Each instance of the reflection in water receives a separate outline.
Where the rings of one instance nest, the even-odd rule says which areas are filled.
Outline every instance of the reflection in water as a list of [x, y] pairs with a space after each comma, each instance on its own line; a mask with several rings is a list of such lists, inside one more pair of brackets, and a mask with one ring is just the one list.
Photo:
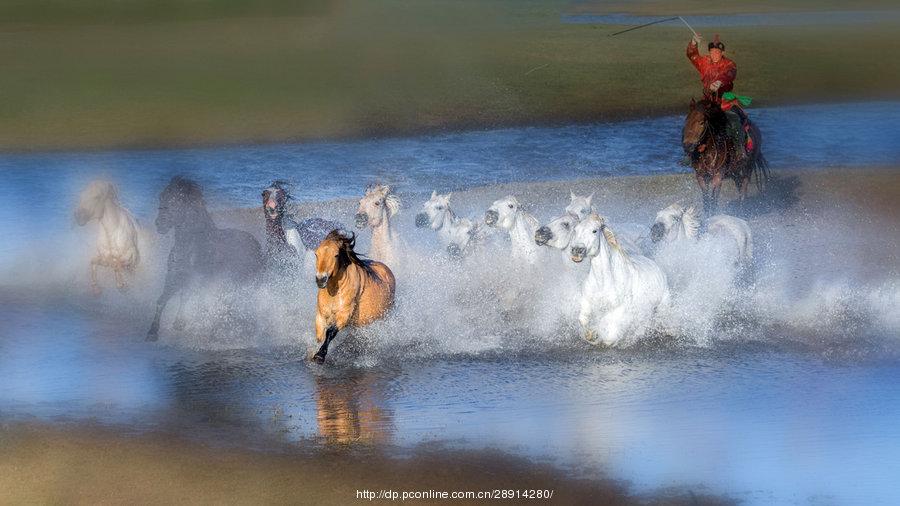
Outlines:
[[385, 408], [381, 395], [377, 388], [379, 382], [372, 372], [357, 372], [338, 378], [315, 377], [316, 393], [316, 415], [318, 435], [327, 444], [343, 445], [356, 444], [378, 444], [387, 443], [392, 430], [392, 420], [391, 411]]

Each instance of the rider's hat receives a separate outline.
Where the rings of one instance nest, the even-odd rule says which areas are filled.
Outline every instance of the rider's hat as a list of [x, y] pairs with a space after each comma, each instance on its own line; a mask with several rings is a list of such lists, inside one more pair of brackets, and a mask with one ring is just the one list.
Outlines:
[[718, 34], [715, 34], [713, 41], [709, 42], [708, 47], [710, 50], [714, 48], [716, 48], [722, 51], [726, 50], [725, 49], [725, 45], [721, 42]]

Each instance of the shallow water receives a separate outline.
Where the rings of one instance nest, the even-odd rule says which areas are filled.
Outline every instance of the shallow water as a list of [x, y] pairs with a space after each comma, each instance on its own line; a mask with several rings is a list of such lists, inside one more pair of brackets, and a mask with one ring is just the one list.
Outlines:
[[[669, 487], [696, 487], [756, 504], [807, 502], [811, 498], [836, 504], [898, 501], [894, 478], [900, 471], [900, 331], [898, 266], [882, 265], [863, 276], [830, 241], [845, 235], [856, 250], [883, 243], [896, 250], [896, 237], [881, 238], [880, 216], [841, 214], [844, 203], [782, 223], [770, 216], [754, 217], [760, 252], [754, 283], [738, 288], [724, 282], [734, 273], [674, 267], [683, 278], [664, 332], [616, 350], [598, 350], [579, 341], [566, 305], [584, 271], [562, 268], [559, 255], [548, 255], [536, 271], [504, 263], [502, 240], [457, 263], [435, 254], [433, 236], [412, 227], [412, 213], [405, 213], [400, 230], [409, 243], [406, 261], [395, 268], [399, 282], [397, 306], [389, 319], [338, 339], [324, 368], [307, 363], [315, 289], [310, 280], [269, 276], [257, 285], [205, 287], [192, 294], [186, 306], [187, 327], [177, 332], [165, 318], [159, 346], [142, 342], [162, 274], [166, 240], [147, 252], [148, 271], [126, 295], [109, 288], [99, 299], [87, 295], [85, 277], [87, 233], [69, 229], [69, 215], [76, 191], [86, 179], [105, 172], [121, 184], [125, 200], [144, 220], [153, 219], [156, 193], [172, 173], [183, 171], [201, 180], [216, 207], [257, 206], [261, 187], [274, 177], [346, 167], [326, 184], [297, 186], [301, 200], [355, 195], [369, 181], [386, 176], [412, 197], [434, 188], [459, 188], [512, 180], [561, 179], [623, 173], [645, 175], [676, 171], [678, 117], [619, 124], [520, 129], [374, 141], [193, 150], [3, 156], [0, 232], [11, 238], [0, 261], [0, 422], [37, 420], [55, 423], [98, 422], [130, 433], [162, 429], [212, 444], [278, 451], [286, 447], [364, 449], [375, 446], [402, 455], [418, 444], [434, 442], [454, 447], [493, 448], [552, 463], [578, 474], [627, 480], [640, 492]], [[870, 127], [900, 104], [829, 105], [829, 115], [811, 107], [758, 111], [773, 133], [768, 153], [775, 167], [892, 164], [900, 162], [895, 130]], [[563, 205], [534, 191], [521, 195], [543, 219], [558, 213]], [[656, 210], [639, 204], [620, 207], [611, 200], [602, 211], [643, 221]], [[676, 250], [687, 265], [722, 264], [705, 249]], [[796, 142], [815, 143], [821, 149], [789, 157]], [[675, 139], [671, 143], [636, 141], [661, 132]], [[463, 193], [458, 204], [476, 208], [485, 203]], [[831, 134], [848, 122], [858, 127], [837, 140]], [[346, 205], [332, 202], [324, 211], [347, 214]], [[698, 292], [715, 299], [698, 309]], [[811, 244], [817, 249], [816, 263], [805, 256]], [[819, 119], [808, 126], [800, 120], [816, 113]]]
[[0, 412], [5, 420], [91, 421], [135, 431], [156, 430], [176, 431], [215, 445], [236, 445], [275, 450], [285, 444], [339, 445], [352, 448], [386, 444], [399, 454], [421, 442], [438, 442], [465, 448], [494, 448], [558, 464], [586, 476], [609, 476], [629, 480], [640, 491], [669, 486], [699, 487], [759, 504], [800, 501], [816, 495], [842, 505], [859, 500], [897, 500], [895, 479], [900, 467], [900, 362], [832, 363], [813, 355], [744, 344], [714, 349], [669, 349], [599, 353], [578, 345], [547, 353], [505, 351], [439, 359], [410, 359], [402, 353], [376, 367], [337, 366], [325, 369], [308, 366], [302, 351], [294, 348], [257, 349], [234, 352], [197, 352], [145, 345], [127, 320], [98, 318], [78, 308], [39, 304], [4, 304], [0, 317], [7, 322], [0, 358]]

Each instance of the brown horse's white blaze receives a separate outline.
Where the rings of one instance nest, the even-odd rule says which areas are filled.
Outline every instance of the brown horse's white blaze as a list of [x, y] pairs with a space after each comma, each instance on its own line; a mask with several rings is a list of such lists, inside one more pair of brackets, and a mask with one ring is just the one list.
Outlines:
[[336, 230], [328, 234], [316, 250], [316, 283], [319, 288], [315, 323], [316, 341], [322, 345], [312, 359], [320, 363], [324, 361], [330, 343], [339, 331], [345, 327], [366, 325], [383, 317], [393, 304], [395, 289], [395, 278], [390, 269], [384, 264], [376, 261], [359, 258], [353, 249], [355, 244], [355, 237]]

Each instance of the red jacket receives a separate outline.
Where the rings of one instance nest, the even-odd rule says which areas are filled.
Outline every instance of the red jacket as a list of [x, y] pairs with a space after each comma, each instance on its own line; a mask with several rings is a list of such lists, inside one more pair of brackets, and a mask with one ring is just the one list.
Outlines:
[[[733, 90], [733, 82], [736, 77], [737, 70], [735, 63], [731, 60], [723, 56], [718, 63], [713, 63], [709, 56], [700, 56], [697, 45], [692, 42], [688, 44], [686, 53], [688, 58], [699, 72], [703, 86], [704, 98], [719, 102], [722, 94]], [[716, 81], [720, 81], [722, 83], [717, 92], [712, 92], [708, 87]]]

